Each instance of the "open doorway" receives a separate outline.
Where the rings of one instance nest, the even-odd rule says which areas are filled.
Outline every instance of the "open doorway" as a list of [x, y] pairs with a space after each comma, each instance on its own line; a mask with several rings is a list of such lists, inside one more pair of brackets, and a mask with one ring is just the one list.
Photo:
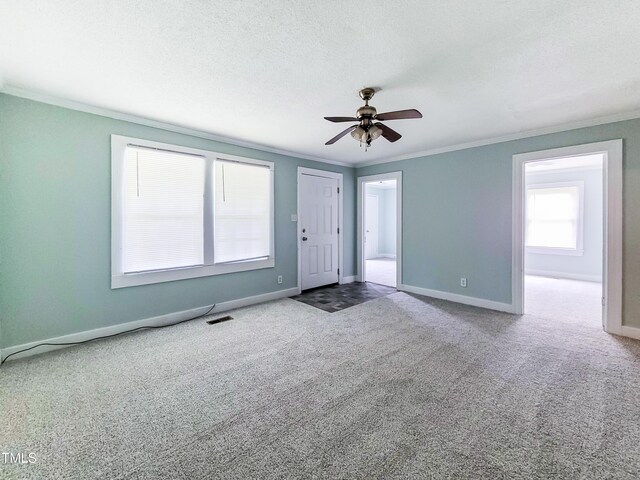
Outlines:
[[513, 312], [517, 314], [525, 313], [578, 321], [584, 324], [602, 325], [607, 332], [622, 335], [627, 333], [622, 323], [622, 140], [611, 140], [602, 142], [513, 155], [513, 276], [512, 280]]
[[548, 318], [561, 318], [594, 325], [602, 325], [602, 287], [604, 230], [603, 221], [604, 153], [596, 153], [570, 157], [546, 159], [525, 163], [525, 213], [524, 217], [525, 243], [525, 313]]
[[364, 281], [393, 287], [397, 287], [396, 280], [397, 261], [396, 254], [396, 194], [397, 188], [395, 179], [365, 183], [365, 214], [364, 221], [365, 227], [364, 238], [365, 260], [366, 264]]
[[400, 277], [400, 219], [401, 177], [400, 172], [359, 178], [359, 242], [360, 260], [359, 264], [361, 281], [397, 288]]

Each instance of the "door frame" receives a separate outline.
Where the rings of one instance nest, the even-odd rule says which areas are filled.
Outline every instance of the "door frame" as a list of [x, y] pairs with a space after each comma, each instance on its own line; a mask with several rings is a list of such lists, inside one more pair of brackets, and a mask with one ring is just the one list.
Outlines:
[[623, 186], [622, 167], [623, 143], [621, 139], [612, 140], [513, 155], [512, 226], [512, 303], [513, 313], [521, 315], [524, 313], [524, 263], [525, 251], [524, 242], [525, 192], [525, 164], [541, 160], [580, 156], [587, 154], [603, 154], [603, 229], [604, 233], [603, 258], [603, 327], [606, 332], [619, 335], [625, 334], [622, 322], [622, 272]]
[[357, 177], [357, 247], [356, 251], [357, 261], [357, 280], [363, 282], [366, 277], [366, 272], [365, 251], [363, 243], [364, 237], [364, 220], [366, 196], [364, 185], [366, 183], [384, 180], [396, 180], [396, 289], [402, 285], [402, 189], [402, 171], [398, 171], [381, 174]]
[[338, 189], [339, 187], [338, 198], [338, 280], [339, 284], [344, 283], [344, 277], [343, 254], [344, 247], [343, 238], [344, 227], [343, 216], [343, 199], [344, 195], [343, 182], [343, 174], [334, 172], [303, 167], [298, 167], [297, 174], [297, 197], [296, 220], [295, 224], [297, 245], [297, 284], [298, 294], [302, 293], [301, 282], [302, 284], [301, 237], [301, 232], [299, 232], [299, 223], [301, 216], [301, 192], [300, 188], [301, 184], [301, 177], [303, 174], [325, 178], [338, 179]]

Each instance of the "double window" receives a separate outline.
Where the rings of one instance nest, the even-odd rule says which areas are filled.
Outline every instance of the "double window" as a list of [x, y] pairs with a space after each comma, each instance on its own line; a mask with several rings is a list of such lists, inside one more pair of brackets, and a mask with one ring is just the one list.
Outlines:
[[131, 286], [270, 267], [274, 267], [273, 232], [274, 206], [273, 163], [113, 135], [112, 140], [112, 288]]
[[583, 255], [583, 182], [568, 182], [539, 185], [531, 185], [527, 186], [526, 211], [526, 230], [525, 234], [527, 251], [533, 253]]

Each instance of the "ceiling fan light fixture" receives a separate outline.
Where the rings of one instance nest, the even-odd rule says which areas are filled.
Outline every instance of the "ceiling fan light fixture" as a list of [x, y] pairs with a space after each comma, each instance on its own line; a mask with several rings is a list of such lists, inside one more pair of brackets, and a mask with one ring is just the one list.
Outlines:
[[367, 132], [360, 126], [356, 127], [351, 133], [351, 136], [358, 141], [362, 143], [366, 140], [366, 138]]
[[382, 132], [380, 128], [375, 125], [374, 125], [370, 127], [369, 132], [368, 131], [371, 140], [375, 140], [381, 136]]

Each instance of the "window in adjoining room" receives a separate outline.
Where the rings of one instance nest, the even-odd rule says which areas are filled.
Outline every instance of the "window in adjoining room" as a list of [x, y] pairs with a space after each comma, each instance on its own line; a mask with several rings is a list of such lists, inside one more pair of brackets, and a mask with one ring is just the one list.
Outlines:
[[583, 255], [582, 239], [583, 213], [583, 182], [569, 182], [543, 185], [532, 185], [527, 188], [526, 209], [526, 221], [525, 234], [527, 251], [537, 253], [546, 253], [576, 255]]

